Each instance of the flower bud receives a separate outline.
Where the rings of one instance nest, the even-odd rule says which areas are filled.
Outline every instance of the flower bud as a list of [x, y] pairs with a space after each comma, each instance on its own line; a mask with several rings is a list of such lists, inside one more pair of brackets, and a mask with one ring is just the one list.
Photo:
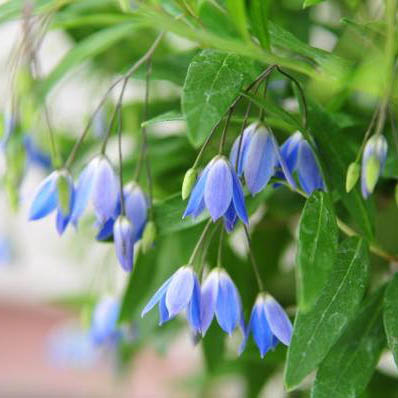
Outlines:
[[188, 198], [195, 184], [197, 177], [198, 174], [196, 169], [194, 168], [190, 168], [185, 174], [182, 186], [182, 199], [184, 200]]
[[360, 166], [357, 162], [352, 162], [349, 166], [347, 171], [346, 180], [346, 192], [348, 193], [353, 189], [357, 182], [359, 178], [360, 172]]
[[155, 223], [153, 221], [149, 221], [146, 225], [143, 233], [142, 244], [142, 249], [145, 254], [152, 246], [156, 238], [157, 232]]
[[361, 181], [362, 193], [365, 199], [372, 193], [379, 177], [384, 167], [387, 155], [387, 151], [388, 147], [386, 139], [381, 135], [373, 135], [367, 142], [365, 146], [362, 158], [362, 172]]
[[71, 193], [71, 181], [70, 176], [66, 173], [60, 172], [59, 176], [57, 180], [58, 200], [58, 204], [63, 214], [70, 214], [72, 196]]
[[134, 251], [134, 228], [132, 224], [128, 218], [124, 216], [119, 216], [114, 224], [113, 231], [116, 254], [120, 264], [125, 271], [131, 271], [133, 267]]

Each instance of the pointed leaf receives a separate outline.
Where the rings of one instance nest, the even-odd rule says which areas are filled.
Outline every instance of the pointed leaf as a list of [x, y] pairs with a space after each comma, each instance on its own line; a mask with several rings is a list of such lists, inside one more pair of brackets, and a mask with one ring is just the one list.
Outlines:
[[293, 337], [288, 352], [285, 382], [288, 389], [294, 388], [312, 371], [313, 371], [324, 358], [340, 336], [344, 328], [353, 317], [358, 308], [365, 291], [368, 274], [368, 252], [366, 243], [358, 238], [353, 237], [346, 240], [340, 245], [337, 255], [337, 259], [329, 279], [314, 307], [307, 313], [298, 312], [294, 325]]
[[322, 363], [317, 374], [312, 394], [312, 398], [338, 398], [359, 397], [365, 389], [374, 371], [385, 344], [382, 315], [384, 289], [383, 287], [366, 300], [363, 307], [357, 316], [352, 322]]
[[188, 125], [188, 136], [193, 145], [198, 146], [202, 144], [208, 135], [212, 128], [222, 117], [235, 98], [245, 86], [249, 85], [261, 71], [252, 60], [237, 55], [211, 50], [205, 50], [194, 58], [189, 67], [183, 90], [182, 101], [182, 109]]
[[385, 294], [384, 303], [384, 323], [385, 331], [387, 338], [388, 345], [393, 354], [394, 358], [396, 364], [398, 364], [398, 313], [397, 309], [398, 301], [398, 274], [395, 274], [393, 278], [389, 283], [386, 290]]
[[299, 304], [301, 312], [307, 312], [313, 305], [323, 290], [329, 277], [335, 261], [338, 243], [338, 231], [333, 207], [328, 193], [319, 191], [315, 191], [307, 201], [302, 214], [300, 222], [297, 259], [298, 267], [299, 291]]

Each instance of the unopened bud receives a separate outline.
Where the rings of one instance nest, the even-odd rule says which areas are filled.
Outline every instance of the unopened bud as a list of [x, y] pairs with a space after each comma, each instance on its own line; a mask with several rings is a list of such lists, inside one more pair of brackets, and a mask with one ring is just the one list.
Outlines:
[[152, 247], [157, 235], [157, 231], [155, 223], [153, 221], [149, 221], [146, 225], [143, 233], [142, 242], [142, 249], [145, 254], [151, 247]]
[[373, 192], [374, 189], [380, 174], [380, 171], [381, 167], [379, 159], [374, 155], [369, 157], [366, 164], [365, 173], [365, 179], [367, 187], [370, 193]]
[[64, 214], [69, 214], [71, 205], [71, 183], [69, 175], [65, 172], [61, 171], [57, 181], [58, 198], [59, 204], [61, 209]]
[[191, 193], [192, 190], [197, 178], [197, 170], [194, 168], [190, 168], [185, 174], [182, 186], [182, 199], [184, 200], [188, 198]]
[[358, 163], [354, 162], [349, 165], [347, 172], [346, 179], [346, 191], [349, 192], [353, 189], [357, 182], [359, 178], [360, 174], [360, 166]]

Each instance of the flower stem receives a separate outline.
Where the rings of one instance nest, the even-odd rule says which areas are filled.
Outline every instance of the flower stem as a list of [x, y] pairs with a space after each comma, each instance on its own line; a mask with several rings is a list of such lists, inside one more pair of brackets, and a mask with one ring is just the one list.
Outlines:
[[192, 265], [194, 261], [198, 254], [200, 248], [206, 236], [209, 229], [212, 224], [212, 220], [210, 219], [203, 230], [201, 235], [192, 253], [188, 263], [190, 265]]
[[258, 286], [260, 292], [264, 292], [264, 287], [260, 274], [259, 269], [252, 250], [252, 243], [248, 228], [245, 224], [244, 226], [244, 230], [248, 245], [248, 248], [249, 256]]
[[221, 230], [220, 235], [218, 248], [217, 263], [217, 267], [221, 267], [222, 265], [222, 250], [223, 244], [224, 232], [224, 228], [221, 227]]
[[[137, 69], [147, 61], [151, 57], [158, 46], [160, 42], [164, 35], [164, 32], [161, 32], [155, 40], [152, 45], [148, 50], [137, 62], [133, 64], [130, 68], [124, 75], [120, 77], [108, 88], [103, 97], [91, 116], [88, 122], [79, 139], [75, 144], [65, 164], [65, 167], [68, 168], [73, 162], [75, 158], [77, 151], [83, 142], [95, 117], [98, 112], [102, 107], [111, 91], [121, 82], [128, 79], [135, 73]], [[104, 141], [107, 142], [109, 137], [109, 131]]]

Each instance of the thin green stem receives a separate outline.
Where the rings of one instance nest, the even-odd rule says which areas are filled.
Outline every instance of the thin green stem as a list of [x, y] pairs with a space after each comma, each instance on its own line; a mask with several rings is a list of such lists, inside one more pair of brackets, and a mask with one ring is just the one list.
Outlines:
[[231, 117], [233, 112], [235, 108], [235, 106], [231, 106], [229, 109], [228, 113], [224, 127], [221, 138], [219, 146], [219, 154], [220, 156], [223, 152], [225, 144], [227, 132], [229, 127]]
[[374, 111], [369, 125], [365, 133], [364, 137], [362, 141], [361, 146], [357, 154], [355, 162], [359, 162], [361, 156], [367, 141], [370, 135], [376, 121], [380, 108], [378, 106]]
[[252, 250], [252, 243], [248, 228], [245, 224], [244, 226], [244, 230], [248, 245], [248, 250], [249, 256], [258, 286], [260, 292], [264, 292], [264, 287], [260, 274], [259, 269]]
[[[126, 73], [115, 81], [107, 90], [96, 109], [91, 116], [84, 130], [79, 139], [75, 144], [65, 164], [65, 167], [68, 168], [73, 162], [77, 152], [84, 140], [95, 117], [98, 112], [102, 107], [111, 91], [121, 82], [130, 78], [136, 71], [140, 67], [150, 58], [151, 58], [154, 52], [155, 51], [164, 35], [164, 32], [161, 32], [155, 40], [152, 45], [142, 57], [135, 63], [134, 63]], [[106, 142], [108, 141], [110, 132], [108, 132], [104, 140], [105, 143], [102, 148], [106, 147]]]
[[221, 267], [222, 265], [222, 250], [223, 244], [224, 232], [224, 228], [221, 227], [221, 231], [220, 235], [218, 248], [217, 261], [217, 267]]
[[192, 253], [188, 263], [190, 265], [192, 265], [194, 261], [197, 256], [201, 246], [204, 241], [206, 236], [209, 229], [212, 224], [212, 220], [210, 219], [203, 230], [201, 235]]

